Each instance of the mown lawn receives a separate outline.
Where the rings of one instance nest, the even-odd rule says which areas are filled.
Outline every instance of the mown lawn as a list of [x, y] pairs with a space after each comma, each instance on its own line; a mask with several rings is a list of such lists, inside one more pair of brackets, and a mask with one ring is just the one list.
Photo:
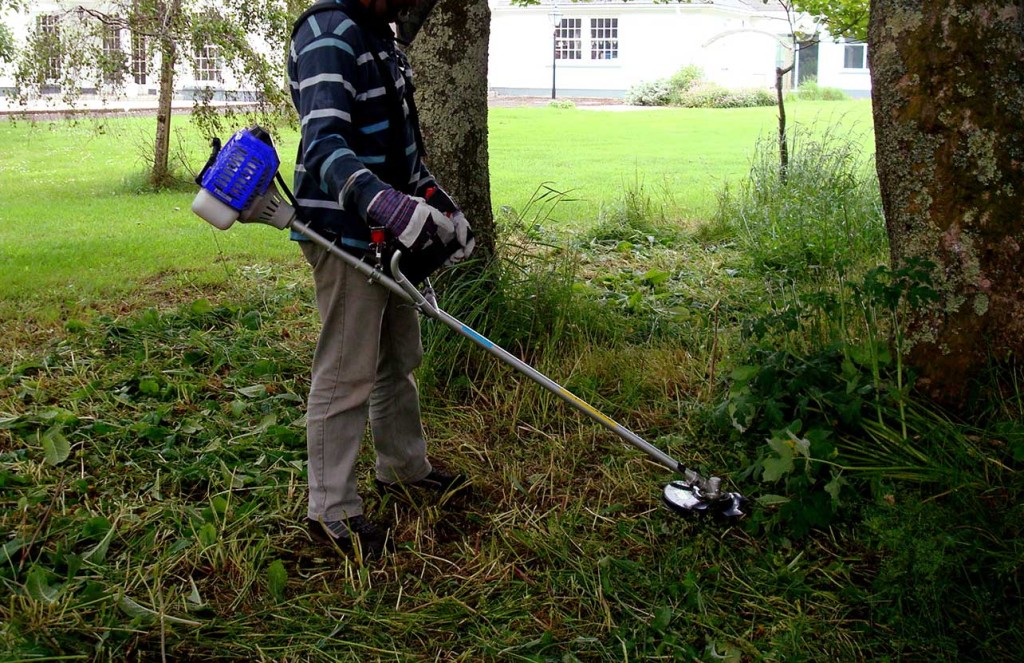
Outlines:
[[[205, 225], [189, 211], [193, 190], [138, 194], [144, 179], [146, 146], [151, 142], [152, 119], [81, 121], [76, 126], [0, 122], [0, 247], [0, 300], [4, 315], [31, 310], [51, 322], [63, 311], [90, 310], [93, 300], [127, 296], [139, 284], [161, 277], [183, 290], [229, 279], [237, 267], [269, 261], [296, 262], [298, 253], [283, 234], [263, 227], [223, 234]], [[629, 189], [644, 188], [648, 194], [670, 205], [681, 218], [705, 214], [714, 207], [714, 191], [723, 183], [744, 176], [752, 147], [758, 137], [774, 130], [775, 114], [771, 108], [712, 111], [679, 109], [619, 112], [527, 108], [491, 110], [492, 204], [522, 210], [540, 185], [546, 182], [580, 200], [559, 205], [553, 220], [574, 229], [591, 225]], [[835, 118], [861, 135], [870, 137], [870, 109], [866, 101], [838, 103], [801, 102], [790, 109], [794, 119], [824, 127]], [[176, 118], [175, 157], [194, 171], [204, 163], [209, 150], [184, 118]], [[295, 154], [296, 134], [285, 132], [278, 149], [285, 164]]]

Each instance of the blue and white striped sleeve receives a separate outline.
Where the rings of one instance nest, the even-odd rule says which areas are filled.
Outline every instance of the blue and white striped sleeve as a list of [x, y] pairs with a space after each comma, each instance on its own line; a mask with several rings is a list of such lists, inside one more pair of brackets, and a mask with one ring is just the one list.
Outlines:
[[302, 162], [305, 173], [319, 188], [346, 209], [354, 212], [365, 219], [367, 207], [379, 192], [389, 187], [368, 169], [353, 150], [354, 129], [352, 114], [358, 92], [357, 87], [365, 75], [361, 68], [371, 56], [353, 43], [354, 24], [348, 18], [328, 31], [320, 26], [330, 24], [322, 14], [309, 17], [307, 25], [301, 27], [292, 46], [295, 79], [290, 82], [298, 98], [302, 143]]

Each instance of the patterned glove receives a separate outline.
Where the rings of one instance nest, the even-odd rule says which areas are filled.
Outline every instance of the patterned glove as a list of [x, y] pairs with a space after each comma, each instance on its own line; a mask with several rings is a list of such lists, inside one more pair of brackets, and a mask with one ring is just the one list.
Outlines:
[[412, 252], [423, 250], [438, 242], [446, 245], [456, 238], [456, 230], [453, 220], [437, 209], [429, 205], [421, 198], [408, 196], [394, 189], [386, 189], [375, 196], [367, 211], [370, 220], [386, 228], [398, 241], [404, 247]]

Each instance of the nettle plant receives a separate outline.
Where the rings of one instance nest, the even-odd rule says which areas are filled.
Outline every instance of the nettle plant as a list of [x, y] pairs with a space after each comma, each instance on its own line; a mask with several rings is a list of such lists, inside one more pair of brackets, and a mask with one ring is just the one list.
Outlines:
[[940, 470], [928, 455], [918, 451], [910, 395], [912, 380], [901, 360], [907, 345], [899, 323], [911, 307], [928, 306], [939, 297], [929, 282], [929, 265], [919, 260], [895, 271], [883, 266], [872, 269], [858, 282], [841, 284], [838, 292], [799, 294], [746, 324], [744, 331], [752, 344], [746, 361], [731, 372], [731, 392], [715, 413], [718, 421], [746, 439], [763, 441], [745, 474], [772, 487], [774, 493], [760, 498], [761, 506], [776, 507], [754, 518], [781, 525], [797, 536], [835, 521], [862, 485], [855, 478], [891, 477], [924, 479]]

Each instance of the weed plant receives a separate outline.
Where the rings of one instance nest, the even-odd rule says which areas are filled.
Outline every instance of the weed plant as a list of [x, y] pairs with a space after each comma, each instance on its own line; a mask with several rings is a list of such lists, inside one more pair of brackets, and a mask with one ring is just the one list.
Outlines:
[[[988, 657], [994, 642], [1006, 653], [1022, 643], [1019, 573], [1011, 562], [1024, 544], [1024, 511], [1018, 507], [1024, 484], [1019, 470], [1024, 448], [1018, 411], [978, 423], [954, 420], [913, 396], [913, 377], [899, 361], [903, 350], [899, 329], [909, 307], [927, 306], [938, 298], [927, 282], [928, 266], [911, 264], [895, 273], [881, 266], [827, 294], [819, 290], [792, 295], [786, 304], [746, 324], [749, 341], [744, 363], [732, 370], [730, 394], [717, 410], [718, 426], [756, 444], [746, 475], [771, 491], [758, 498], [765, 507], [747, 522], [748, 531], [762, 535], [770, 531], [803, 538], [813, 531], [843, 526], [862, 533], [881, 556], [873, 586], [872, 619], [893, 626], [895, 650], [940, 659], [949, 651], [972, 661]], [[912, 578], [913, 592], [896, 578]]]
[[713, 223], [717, 228], [705, 232], [718, 236], [733, 234], [743, 253], [750, 257], [754, 268], [760, 272], [781, 274], [796, 280], [814, 279], [823, 274], [828, 278], [851, 267], [878, 264], [883, 258], [887, 241], [876, 177], [868, 159], [864, 158], [860, 140], [852, 135], [839, 135], [829, 131], [817, 137], [799, 126], [789, 133], [789, 165], [784, 171], [780, 165], [777, 142], [765, 137], [758, 142], [748, 178], [737, 187], [725, 187], [720, 195], [718, 211]]

